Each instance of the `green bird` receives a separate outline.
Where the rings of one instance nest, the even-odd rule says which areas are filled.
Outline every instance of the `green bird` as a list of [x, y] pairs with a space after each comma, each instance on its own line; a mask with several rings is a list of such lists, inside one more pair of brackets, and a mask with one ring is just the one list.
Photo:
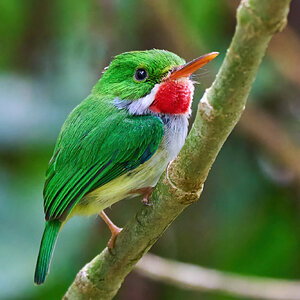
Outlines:
[[188, 129], [188, 122], [194, 90], [193, 81], [189, 78], [192, 73], [216, 57], [219, 53], [215, 52], [200, 57], [188, 63], [175, 54], [164, 50], [152, 50], [127, 52], [116, 56], [105, 70], [102, 76], [92, 90], [90, 95], [71, 112], [63, 125], [47, 170], [43, 194], [44, 201], [45, 227], [38, 256], [34, 278], [36, 284], [44, 284], [59, 231], [68, 220], [75, 215], [85, 215], [100, 214], [113, 233], [107, 247], [113, 247], [116, 237], [121, 230], [110, 221], [103, 210], [116, 202], [139, 194], [143, 194], [143, 202], [147, 203], [152, 191], [169, 162], [177, 156], [185, 141]]

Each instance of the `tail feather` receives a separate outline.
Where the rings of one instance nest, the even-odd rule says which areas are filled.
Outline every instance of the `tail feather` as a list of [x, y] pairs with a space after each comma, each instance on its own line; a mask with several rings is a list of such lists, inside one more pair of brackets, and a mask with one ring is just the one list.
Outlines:
[[58, 220], [51, 220], [53, 221], [48, 221], [46, 222], [44, 231], [43, 236], [41, 242], [39, 253], [37, 260], [34, 278], [34, 282], [39, 285], [40, 284], [44, 283], [46, 277], [48, 273], [51, 260], [53, 252], [59, 231], [62, 223]]

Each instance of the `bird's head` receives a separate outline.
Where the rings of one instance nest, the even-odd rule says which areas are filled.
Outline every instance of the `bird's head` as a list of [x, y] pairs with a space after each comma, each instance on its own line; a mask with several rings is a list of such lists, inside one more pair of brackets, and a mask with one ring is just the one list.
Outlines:
[[154, 49], [146, 51], [136, 51], [128, 52], [118, 55], [114, 58], [93, 90], [95, 93], [103, 95], [112, 100], [117, 107], [121, 109], [126, 108], [130, 113], [139, 115], [151, 113], [168, 114], [185, 114], [189, 113], [194, 90], [193, 82], [189, 79], [190, 75], [217, 56], [217, 52], [210, 53], [200, 57], [188, 63], [174, 53], [167, 51]]

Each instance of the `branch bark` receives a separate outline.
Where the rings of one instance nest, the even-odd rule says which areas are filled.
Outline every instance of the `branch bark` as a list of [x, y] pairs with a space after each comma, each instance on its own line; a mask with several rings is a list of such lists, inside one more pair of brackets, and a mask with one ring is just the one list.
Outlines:
[[235, 275], [227, 272], [223, 272], [190, 264], [177, 262], [161, 258], [152, 254], [146, 254], [138, 263], [135, 269], [137, 272], [154, 280], [171, 284], [184, 289], [198, 291], [206, 291], [224, 293], [232, 296], [245, 297], [253, 299], [278, 300], [300, 300], [300, 281], [276, 279], [239, 275]]
[[260, 63], [273, 34], [283, 29], [286, 23], [290, 0], [243, 0], [238, 8], [237, 19], [237, 27], [231, 44], [221, 68], [211, 88], [207, 90], [200, 102], [194, 124], [184, 146], [179, 155], [162, 176], [152, 196], [153, 206], [143, 206], [128, 223], [118, 237], [114, 248], [111, 252], [106, 248], [80, 271], [65, 295], [64, 300], [94, 299], [111, 300], [119, 289], [124, 279], [141, 257], [146, 253], [178, 215], [189, 205], [199, 199], [205, 181], [209, 171], [221, 147], [238, 121], [245, 106], [246, 100]]

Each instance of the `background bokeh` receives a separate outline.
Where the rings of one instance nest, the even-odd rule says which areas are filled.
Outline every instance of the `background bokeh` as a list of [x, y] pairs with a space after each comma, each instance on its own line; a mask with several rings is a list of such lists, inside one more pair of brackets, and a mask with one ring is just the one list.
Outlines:
[[[61, 126], [71, 109], [86, 97], [113, 56], [124, 51], [157, 48], [170, 50], [189, 60], [210, 51], [220, 51], [220, 56], [198, 73], [195, 78], [199, 83], [196, 88], [194, 107], [212, 81], [223, 59], [234, 32], [237, 0], [166, 0], [162, 1], [130, 0], [56, 0], [50, 1], [28, 0], [0, 0], [0, 7], [0, 256], [0, 299], [60, 299], [80, 268], [104, 248], [109, 238], [109, 231], [98, 217], [74, 218], [65, 226], [59, 237], [50, 273], [44, 286], [33, 286], [33, 274], [43, 227], [42, 191], [45, 171]], [[292, 279], [300, 279], [300, 203], [299, 199], [300, 173], [299, 149], [300, 131], [300, 1], [293, 0], [288, 28], [275, 37], [261, 66], [242, 120], [224, 145], [210, 173], [201, 199], [183, 212], [151, 250], [155, 254], [185, 262], [242, 274]], [[125, 281], [116, 299], [173, 299], [190, 299], [217, 300], [238, 299], [218, 294], [189, 292], [175, 287], [151, 281], [133, 272]], [[142, 203], [136, 199], [120, 202], [106, 212], [119, 226], [123, 226]]]

